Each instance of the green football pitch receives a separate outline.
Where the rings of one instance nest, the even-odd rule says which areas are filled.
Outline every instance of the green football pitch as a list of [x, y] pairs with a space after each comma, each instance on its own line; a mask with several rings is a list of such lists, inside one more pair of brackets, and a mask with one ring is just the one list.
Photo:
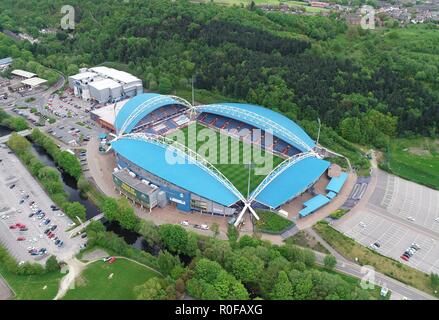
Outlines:
[[[206, 159], [219, 171], [246, 197], [248, 190], [248, 180], [249, 170], [246, 164], [250, 162], [254, 164], [250, 170], [250, 192], [254, 190], [263, 180], [270, 171], [281, 163], [285, 159], [267, 152], [258, 147], [229, 136], [222, 135], [218, 132], [212, 129], [198, 123], [194, 123], [180, 130], [184, 135], [184, 144], [191, 149]], [[181, 133], [178, 139], [178, 134], [171, 133], [168, 137], [183, 143]], [[195, 139], [192, 139], [192, 143], [189, 142], [188, 137], [191, 130], [196, 133]]]

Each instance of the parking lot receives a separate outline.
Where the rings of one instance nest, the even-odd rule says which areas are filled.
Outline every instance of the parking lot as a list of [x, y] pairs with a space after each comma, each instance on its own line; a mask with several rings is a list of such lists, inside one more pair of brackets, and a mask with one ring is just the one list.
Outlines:
[[[70, 239], [70, 234], [65, 231], [72, 226], [72, 221], [60, 210], [53, 211], [53, 203], [44, 191], [27, 170], [7, 147], [0, 145], [0, 241], [18, 261], [33, 261], [44, 263], [48, 256], [55, 255], [61, 260], [69, 259], [80, 249], [80, 245], [86, 242], [86, 238], [76, 237]], [[48, 228], [54, 235], [49, 237]], [[46, 254], [39, 254], [43, 252], [46, 248]]]
[[[434, 272], [439, 274], [439, 192], [402, 179], [378, 170], [376, 187], [365, 205], [355, 209], [340, 220], [334, 223], [335, 228], [362, 244], [396, 260], [427, 273]], [[415, 251], [407, 260], [401, 257], [413, 243], [418, 245], [420, 249]]]

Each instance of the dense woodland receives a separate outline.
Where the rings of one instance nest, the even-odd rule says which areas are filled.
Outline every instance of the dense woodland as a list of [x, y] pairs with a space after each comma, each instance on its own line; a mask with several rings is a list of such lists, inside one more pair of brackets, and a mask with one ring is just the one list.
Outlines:
[[57, 34], [41, 35], [38, 30], [49, 27], [58, 28], [61, 16], [62, 1], [6, 0], [0, 2], [0, 27], [6, 30], [24, 31], [40, 39], [40, 44], [22, 43], [11, 46], [7, 39], [1, 38], [0, 56], [11, 55], [24, 58], [16, 60], [16, 65], [24, 67], [32, 54], [37, 62], [68, 74], [76, 73], [80, 67], [112, 62], [124, 64], [128, 70], [141, 77], [148, 89], [168, 93], [180, 88], [188, 88], [193, 74], [197, 89], [204, 89], [227, 98], [255, 103], [279, 110], [294, 120], [315, 120], [319, 117], [346, 139], [352, 142], [385, 147], [391, 136], [420, 134], [435, 136], [439, 117], [439, 97], [437, 93], [439, 82], [438, 34], [434, 25], [414, 26], [403, 29], [391, 29], [367, 31], [347, 26], [344, 21], [336, 17], [310, 17], [271, 13], [235, 7], [224, 7], [213, 4], [195, 4], [184, 1], [98, 1], [84, 0], [71, 1], [76, 13], [76, 28], [69, 32], [58, 29]]

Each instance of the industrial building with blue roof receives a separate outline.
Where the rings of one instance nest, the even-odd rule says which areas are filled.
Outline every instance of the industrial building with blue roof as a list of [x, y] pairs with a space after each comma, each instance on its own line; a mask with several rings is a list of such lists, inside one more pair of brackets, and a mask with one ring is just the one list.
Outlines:
[[[117, 137], [111, 144], [116, 156], [119, 169], [127, 168], [133, 175], [155, 186], [166, 195], [168, 201], [174, 201], [179, 209], [183, 211], [195, 210], [223, 215], [231, 215], [236, 212], [235, 207], [246, 201], [251, 201], [260, 206], [274, 210], [304, 193], [323, 175], [330, 165], [328, 161], [320, 159], [314, 151], [316, 144], [302, 128], [290, 119], [272, 110], [257, 105], [238, 103], [220, 103], [193, 107], [181, 98], [150, 93], [145, 93], [132, 98], [117, 113], [114, 125]], [[269, 132], [279, 141], [278, 153], [286, 159], [283, 168], [266, 177], [260, 188], [256, 188], [248, 197], [243, 196], [219, 172], [204, 162], [193, 158], [185, 149], [174, 149], [174, 159], [178, 164], [169, 163], [166, 158], [169, 154], [169, 145], [162, 137], [164, 132], [178, 128], [194, 120], [191, 116], [194, 111], [197, 116], [206, 114], [216, 118], [208, 122], [220, 130], [233, 121]], [[343, 175], [338, 179], [333, 179], [327, 189], [329, 197], [324, 197], [325, 203], [337, 195], [348, 176]], [[322, 204], [321, 198], [317, 198], [315, 203], [311, 203], [305, 211], [310, 211]], [[216, 117], [223, 117], [220, 121]], [[130, 190], [125, 186], [125, 191]]]

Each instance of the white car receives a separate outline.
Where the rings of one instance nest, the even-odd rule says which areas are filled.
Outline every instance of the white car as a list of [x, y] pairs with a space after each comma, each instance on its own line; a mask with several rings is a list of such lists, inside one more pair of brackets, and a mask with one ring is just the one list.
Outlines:
[[1, 217], [3, 220], [8, 219], [11, 217], [8, 215], [2, 215], [2, 217]]
[[182, 221], [179, 223], [184, 226], [189, 226], [189, 222], [186, 220]]
[[408, 219], [408, 220], [413, 222], [414, 221], [416, 220], [412, 217], [410, 216], [406, 218]]
[[203, 224], [199, 227], [204, 230], [209, 230], [209, 227], [205, 224]]

